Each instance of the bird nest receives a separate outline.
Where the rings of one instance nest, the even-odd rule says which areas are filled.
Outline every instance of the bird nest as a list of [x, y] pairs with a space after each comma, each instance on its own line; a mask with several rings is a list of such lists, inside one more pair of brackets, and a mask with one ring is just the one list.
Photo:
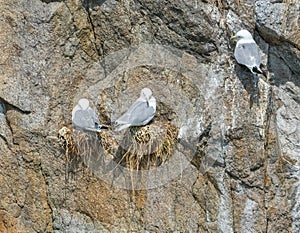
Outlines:
[[177, 128], [168, 122], [155, 122], [151, 124], [141, 127], [132, 127], [126, 132], [122, 142], [121, 143], [121, 153], [122, 157], [116, 157], [121, 161], [117, 162], [133, 170], [138, 170], [149, 169], [152, 167], [156, 167], [167, 161], [172, 154], [174, 146], [177, 141], [178, 132]]
[[[114, 131], [104, 130], [98, 133], [88, 133], [77, 130], [72, 130], [66, 127], [61, 128], [58, 133], [58, 137], [62, 146], [65, 150], [66, 163], [70, 164], [74, 160], [78, 161], [79, 157], [88, 167], [95, 156], [101, 156], [106, 158], [105, 162], [113, 160], [117, 164], [131, 169], [132, 170], [143, 170], [158, 166], [165, 162], [172, 155], [173, 149], [177, 141], [178, 129], [169, 122], [155, 122], [151, 124], [141, 127], [132, 127], [126, 131], [124, 135], [117, 135]], [[118, 140], [118, 136], [122, 136], [122, 139]]]
[[64, 126], [58, 132], [58, 137], [60, 145], [64, 148], [65, 152], [65, 156], [67, 163], [69, 163], [73, 157], [78, 155], [78, 152], [73, 135], [73, 134], [72, 130]]

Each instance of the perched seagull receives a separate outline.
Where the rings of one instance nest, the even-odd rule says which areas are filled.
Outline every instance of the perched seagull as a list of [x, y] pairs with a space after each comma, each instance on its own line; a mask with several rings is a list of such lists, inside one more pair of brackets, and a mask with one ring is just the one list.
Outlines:
[[89, 106], [89, 102], [87, 99], [83, 98], [79, 100], [77, 105], [73, 108], [72, 113], [72, 121], [74, 128], [81, 129], [79, 130], [92, 131], [99, 132], [101, 128], [98, 117], [94, 110], [90, 107]]
[[260, 69], [261, 61], [261, 57], [259, 51], [259, 49], [256, 43], [253, 39], [252, 36], [249, 31], [245, 30], [239, 30], [235, 35], [230, 38], [235, 40], [236, 38], [237, 42], [234, 53], [235, 58], [239, 64], [241, 64], [247, 66], [250, 71], [254, 74], [260, 73], [261, 74], [265, 75], [263, 71]]
[[119, 118], [115, 121], [115, 131], [120, 131], [127, 128], [131, 126], [140, 126], [145, 125], [151, 121], [156, 111], [156, 100], [152, 94], [152, 91], [148, 88], [144, 88], [141, 90], [141, 94], [140, 96], [131, 106], [126, 113], [125, 113]]

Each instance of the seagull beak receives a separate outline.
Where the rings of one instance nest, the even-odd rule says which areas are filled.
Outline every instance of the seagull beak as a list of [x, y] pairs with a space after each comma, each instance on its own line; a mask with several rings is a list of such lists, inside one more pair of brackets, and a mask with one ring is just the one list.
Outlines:
[[149, 100], [145, 94], [143, 94], [145, 99], [147, 103], [148, 108], [149, 106]]
[[232, 35], [230, 38], [230, 40], [236, 40], [237, 38], [237, 36], [236, 35]]

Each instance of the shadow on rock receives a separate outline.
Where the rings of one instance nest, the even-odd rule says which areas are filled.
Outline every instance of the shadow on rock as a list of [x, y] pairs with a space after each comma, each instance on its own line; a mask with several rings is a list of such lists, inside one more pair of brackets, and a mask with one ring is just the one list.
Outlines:
[[290, 45], [284, 44], [282, 45], [270, 46], [269, 51], [268, 67], [270, 72], [274, 73], [274, 74], [271, 81], [273, 85], [280, 86], [284, 85], [287, 82], [291, 82], [295, 84], [299, 89], [300, 85], [300, 78], [299, 80], [300, 72], [300, 54], [297, 54]]
[[244, 88], [247, 92], [249, 96], [250, 106], [251, 109], [254, 103], [258, 106], [260, 105], [259, 100], [260, 91], [258, 85], [259, 78], [258, 75], [255, 75], [250, 72], [247, 67], [237, 64], [235, 67], [235, 73], [236, 73]]
[[101, 6], [106, 0], [82, 0], [82, 2], [83, 6], [87, 9], [90, 8], [92, 9], [97, 6]]

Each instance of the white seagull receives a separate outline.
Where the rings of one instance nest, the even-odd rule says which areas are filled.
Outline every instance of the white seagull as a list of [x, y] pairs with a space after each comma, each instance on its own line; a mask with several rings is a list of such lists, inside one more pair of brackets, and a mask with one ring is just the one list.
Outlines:
[[89, 131], [99, 132], [101, 128], [98, 117], [94, 110], [90, 107], [89, 106], [89, 102], [87, 99], [83, 98], [79, 100], [77, 105], [73, 108], [72, 113], [72, 121], [74, 128], [76, 128], [80, 130]]
[[152, 119], [153, 118], [156, 111], [156, 100], [152, 94], [152, 91], [148, 88], [143, 88], [141, 91], [140, 97], [133, 103], [126, 113], [125, 113], [115, 121], [115, 131], [120, 131], [127, 128], [131, 126], [140, 126], [148, 124]]
[[235, 40], [236, 38], [237, 42], [234, 53], [235, 58], [239, 64], [241, 64], [247, 66], [250, 71], [254, 74], [260, 73], [265, 75], [261, 69], [260, 70], [261, 61], [261, 57], [259, 51], [259, 49], [250, 32], [246, 30], [239, 30], [235, 35], [230, 38]]

